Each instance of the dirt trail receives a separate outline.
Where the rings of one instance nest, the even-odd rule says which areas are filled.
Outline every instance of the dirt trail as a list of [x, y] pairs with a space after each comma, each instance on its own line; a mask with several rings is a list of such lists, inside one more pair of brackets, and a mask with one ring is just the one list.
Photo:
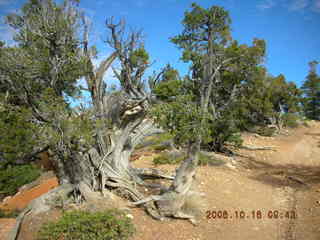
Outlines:
[[[202, 214], [199, 225], [195, 227], [185, 221], [173, 220], [169, 224], [151, 220], [138, 209], [134, 210], [135, 222], [138, 227], [138, 233], [135, 240], [145, 240], [154, 239], [163, 240], [167, 239], [200, 240], [222, 239], [227, 240], [235, 239], [240, 240], [244, 239], [277, 240], [296, 240], [301, 239], [316, 240], [320, 239], [320, 206], [317, 202], [320, 198], [320, 156], [320, 124], [318, 123], [309, 128], [303, 127], [291, 131], [291, 136], [280, 136], [273, 138], [256, 137], [252, 135], [245, 136], [245, 144], [260, 146], [276, 146], [277, 151], [254, 151], [242, 150], [238, 152], [247, 157], [237, 157], [230, 159], [226, 165], [218, 167], [199, 167], [196, 184], [201, 191], [205, 193], [206, 207], [202, 207]], [[209, 219], [205, 218], [209, 210], [212, 214], [225, 211], [229, 214], [226, 219], [217, 217]], [[136, 164], [140, 166], [151, 166], [151, 158], [137, 160]], [[162, 166], [161, 168], [167, 170], [173, 170], [173, 166]], [[261, 217], [256, 214], [261, 210]]]
[[[178, 240], [253, 240], [257, 239], [262, 240], [320, 240], [320, 123], [313, 123], [312, 128], [302, 127], [290, 131], [290, 136], [279, 136], [272, 138], [259, 137], [248, 134], [244, 135], [245, 144], [260, 146], [275, 146], [277, 151], [259, 151], [239, 150], [240, 157], [226, 158], [226, 164], [219, 166], [205, 166], [199, 167], [195, 184], [197, 189], [206, 194], [205, 198], [196, 200], [199, 207], [199, 223], [197, 227], [184, 220], [171, 220], [167, 222], [161, 222], [154, 220], [138, 207], [131, 210], [137, 230], [134, 240], [165, 240], [169, 239]], [[34, 233], [28, 224], [24, 221], [19, 240], [33, 240]], [[152, 160], [153, 156], [149, 154], [133, 162], [137, 167], [154, 167]], [[178, 166], [168, 165], [161, 165], [159, 169], [173, 171]], [[50, 218], [50, 214], [37, 220], [39, 224]], [[228, 214], [227, 218], [212, 215], [222, 213]], [[207, 219], [208, 214], [212, 217]]]

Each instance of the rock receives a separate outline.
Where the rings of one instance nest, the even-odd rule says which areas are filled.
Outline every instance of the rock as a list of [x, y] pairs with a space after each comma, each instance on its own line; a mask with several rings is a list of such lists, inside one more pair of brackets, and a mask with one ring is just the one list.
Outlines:
[[19, 191], [13, 196], [17, 196], [21, 194], [21, 191]]
[[3, 199], [3, 203], [4, 203], [12, 198], [12, 196], [8, 196]]
[[133, 219], [134, 218], [132, 214], [128, 214], [125, 216], [131, 219]]

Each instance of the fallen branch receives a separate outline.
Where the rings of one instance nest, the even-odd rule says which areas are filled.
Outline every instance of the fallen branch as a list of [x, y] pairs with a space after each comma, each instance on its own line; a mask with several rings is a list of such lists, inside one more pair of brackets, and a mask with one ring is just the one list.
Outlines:
[[291, 176], [287, 176], [288, 179], [297, 183], [308, 186], [308, 184], [307, 184], [301, 180], [295, 177]]
[[131, 203], [131, 204], [135, 206], [138, 205], [146, 203], [152, 201], [157, 201], [161, 199], [161, 196], [159, 195], [152, 195], [144, 199]]
[[164, 172], [160, 170], [152, 168], [134, 168], [133, 171], [138, 175], [144, 178], [160, 178], [172, 180], [174, 179], [174, 176], [168, 175]]
[[8, 240], [16, 240], [19, 234], [21, 226], [21, 224], [26, 214], [30, 212], [32, 209], [31, 207], [27, 207], [24, 211], [20, 213], [16, 220], [16, 223], [14, 227], [11, 231], [9, 235], [9, 236]]
[[260, 146], [262, 147], [258, 146], [241, 146], [238, 148], [249, 150], [266, 150], [277, 151], [275, 148], [275, 146]]

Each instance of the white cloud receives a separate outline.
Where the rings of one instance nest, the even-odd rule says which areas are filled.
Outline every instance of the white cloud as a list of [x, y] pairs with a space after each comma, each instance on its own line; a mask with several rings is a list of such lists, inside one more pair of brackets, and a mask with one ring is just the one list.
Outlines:
[[291, 11], [296, 11], [304, 9], [309, 5], [309, 0], [293, 0], [289, 6], [288, 9]]
[[257, 8], [261, 9], [259, 10], [264, 10], [268, 9], [273, 8], [276, 4], [274, 0], [265, 0], [262, 2], [258, 5], [257, 4]]
[[320, 13], [320, 0], [261, 0], [259, 5], [258, 3], [257, 8], [261, 10], [266, 10], [277, 7], [283, 8], [289, 11], [293, 12], [305, 10], [311, 11], [318, 12]]
[[320, 13], [320, 0], [262, 0], [258, 6], [257, 4], [257, 8], [261, 10], [266, 10], [277, 7], [279, 8], [283, 8], [289, 11], [294, 12], [306, 10]]

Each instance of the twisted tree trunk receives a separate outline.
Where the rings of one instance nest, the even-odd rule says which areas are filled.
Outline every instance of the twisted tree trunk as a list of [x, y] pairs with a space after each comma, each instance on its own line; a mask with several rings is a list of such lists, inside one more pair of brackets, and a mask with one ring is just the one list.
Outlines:
[[[87, 60], [87, 68], [88, 72], [86, 79], [93, 106], [92, 109], [92, 120], [99, 121], [102, 125], [95, 130], [95, 136], [94, 143], [90, 148], [79, 151], [72, 150], [67, 143], [62, 142], [56, 145], [54, 151], [59, 171], [59, 179], [62, 184], [71, 183], [75, 188], [75, 193], [82, 198], [89, 201], [95, 196], [94, 191], [100, 191], [104, 196], [109, 189], [117, 189], [120, 193], [130, 197], [134, 201], [139, 201], [145, 198], [143, 194], [139, 192], [137, 186], [141, 185], [147, 187], [152, 186], [142, 181], [146, 175], [154, 177], [173, 179], [172, 177], [154, 169], [136, 169], [131, 166], [129, 159], [136, 145], [140, 143], [145, 136], [160, 131], [154, 125], [151, 119], [145, 118], [148, 111], [150, 98], [141, 87], [141, 77], [148, 65], [144, 63], [138, 66], [130, 61], [131, 56], [139, 46], [139, 34], [133, 33], [125, 40], [119, 38], [121, 34], [116, 30], [120, 25], [120, 31], [124, 31], [122, 21], [118, 24], [112, 24], [112, 18], [107, 25], [112, 34], [109, 43], [115, 50], [110, 56], [100, 63], [99, 67], [95, 69], [91, 60], [92, 56], [88, 48], [87, 27], [84, 36], [84, 54]], [[119, 78], [123, 90], [111, 93], [106, 92], [106, 85], [103, 80], [104, 74], [116, 59], [119, 59], [122, 67], [120, 75], [115, 70], [115, 73]], [[147, 210], [154, 215], [154, 208], [153, 204], [146, 204]], [[82, 145], [78, 141], [77, 145]]]
[[[136, 169], [131, 166], [129, 159], [135, 147], [145, 136], [160, 131], [154, 125], [151, 119], [146, 117], [149, 108], [150, 96], [143, 90], [141, 76], [149, 65], [145, 63], [131, 63], [131, 57], [137, 49], [142, 49], [138, 42], [140, 34], [132, 33], [126, 41], [121, 38], [123, 29], [122, 23], [113, 25], [112, 20], [106, 24], [112, 33], [109, 43], [116, 51], [100, 63], [99, 67], [95, 69], [91, 61], [92, 57], [88, 48], [88, 39], [85, 32], [83, 53], [87, 60], [87, 73], [86, 80], [88, 88], [86, 90], [90, 93], [92, 102], [91, 119], [102, 124], [95, 129], [94, 144], [84, 142], [82, 147], [81, 139], [73, 143], [68, 142], [62, 138], [52, 149], [59, 172], [59, 179], [62, 186], [71, 186], [73, 194], [79, 200], [93, 201], [98, 196], [96, 192], [100, 191], [104, 196], [108, 190], [115, 189], [122, 194], [128, 196], [137, 204], [143, 204], [148, 213], [159, 220], [169, 216], [189, 219], [195, 224], [194, 217], [183, 213], [181, 209], [188, 196], [198, 162], [197, 152], [200, 148], [201, 139], [199, 134], [198, 141], [190, 146], [188, 157], [177, 170], [175, 178], [155, 169]], [[151, 187], [155, 186], [144, 181], [145, 176], [149, 176], [174, 180], [171, 186], [160, 195], [147, 197], [139, 191], [138, 186]], [[111, 93], [106, 93], [106, 84], [103, 80], [104, 73], [108, 70], [116, 59], [120, 60], [121, 72], [114, 71], [120, 82], [123, 90]], [[62, 136], [67, 133], [60, 129], [59, 125], [54, 127]], [[76, 149], [72, 148], [73, 144], [77, 145]], [[161, 185], [156, 188], [165, 189]], [[116, 29], [120, 25], [120, 30]]]

